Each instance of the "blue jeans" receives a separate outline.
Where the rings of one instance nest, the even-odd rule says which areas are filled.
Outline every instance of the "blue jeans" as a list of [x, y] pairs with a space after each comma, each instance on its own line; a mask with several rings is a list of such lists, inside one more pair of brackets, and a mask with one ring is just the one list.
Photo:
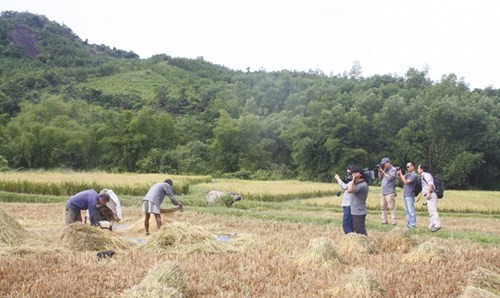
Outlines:
[[407, 225], [412, 228], [416, 227], [416, 214], [415, 207], [414, 202], [415, 204], [415, 198], [413, 197], [403, 197], [403, 202], [407, 221]]
[[352, 217], [351, 212], [351, 207], [349, 206], [343, 206], [343, 215], [342, 226], [345, 234], [352, 233], [354, 232]]

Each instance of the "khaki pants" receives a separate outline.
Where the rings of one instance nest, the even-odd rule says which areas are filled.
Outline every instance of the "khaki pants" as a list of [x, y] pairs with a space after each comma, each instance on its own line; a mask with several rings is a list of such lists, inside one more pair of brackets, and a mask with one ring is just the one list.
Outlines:
[[391, 212], [391, 222], [392, 224], [396, 224], [396, 210], [395, 193], [385, 195], [381, 194], [380, 198], [381, 206], [381, 215], [382, 223], [387, 223], [387, 209], [389, 208]]
[[436, 228], [441, 228], [440, 218], [437, 209], [438, 200], [437, 195], [436, 193], [432, 192], [429, 200], [427, 200], [427, 207], [430, 219], [429, 224], [429, 229]]

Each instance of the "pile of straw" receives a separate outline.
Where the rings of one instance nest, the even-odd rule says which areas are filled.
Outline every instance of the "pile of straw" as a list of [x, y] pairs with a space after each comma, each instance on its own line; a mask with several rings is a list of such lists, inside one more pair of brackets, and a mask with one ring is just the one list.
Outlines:
[[441, 262], [445, 260], [445, 256], [444, 249], [435, 245], [434, 243], [430, 242], [424, 242], [413, 249], [401, 259], [404, 262], [414, 264], [421, 264], [425, 263], [436, 264]]
[[334, 267], [339, 265], [343, 262], [341, 256], [338, 254], [333, 245], [331, 239], [324, 237], [317, 237], [309, 240], [309, 244], [305, 253], [305, 254], [299, 257], [298, 261], [300, 265], [305, 265], [318, 264], [322, 266], [329, 266]]
[[81, 223], [75, 223], [65, 226], [62, 232], [62, 236], [63, 244], [69, 249], [77, 251], [93, 251], [125, 249], [128, 245], [123, 240], [108, 230], [102, 229]]
[[26, 236], [27, 232], [17, 221], [6, 212], [0, 209], [0, 245], [9, 246], [15, 246], [21, 244]]
[[[143, 218], [123, 228], [119, 225], [115, 227], [113, 231], [123, 236], [132, 237], [145, 237], [145, 229], [144, 224], [145, 218]], [[174, 221], [174, 217], [176, 216], [176, 212], [172, 212], [170, 213], [166, 213], [161, 215], [163, 225]], [[149, 230], [152, 234], [158, 231], [156, 221], [154, 215], [151, 215], [149, 223]], [[122, 223], [121, 226], [126, 225]]]
[[360, 256], [364, 256], [375, 253], [378, 251], [369, 238], [364, 235], [355, 233], [351, 233], [346, 235], [345, 235], [341, 241], [338, 246], [338, 250], [340, 254], [344, 257], [351, 259], [356, 259], [360, 257]]
[[366, 270], [366, 268], [359, 267], [353, 269], [350, 275], [333, 287], [330, 292], [333, 297], [374, 297], [381, 296], [383, 290], [375, 279], [370, 271]]
[[496, 298], [500, 297], [500, 296], [484, 289], [469, 285], [465, 288], [463, 292], [458, 298]]
[[151, 236], [151, 237], [143, 247], [144, 249], [156, 252], [160, 252], [184, 254], [188, 254], [196, 252], [216, 253], [220, 253], [229, 251], [233, 251], [230, 245], [225, 245], [224, 243], [217, 241], [216, 236], [206, 231], [199, 227], [193, 226], [188, 223], [182, 222], [171, 222], [163, 225], [159, 231]]
[[[478, 294], [486, 292], [487, 295], [488, 293], [497, 297], [500, 296], [500, 274], [494, 272], [484, 268], [480, 267], [469, 273], [468, 281], [468, 287], [464, 290], [463, 296], [467, 292], [469, 296], [464, 296], [465, 297], [477, 297], [472, 295], [476, 293]], [[490, 296], [484, 295], [480, 297], [488, 297]]]
[[122, 295], [124, 297], [171, 297], [180, 298], [185, 296], [186, 286], [181, 270], [177, 263], [167, 261], [158, 265], [149, 271], [145, 278], [141, 282], [141, 283], [125, 291]]
[[384, 234], [380, 247], [384, 251], [391, 252], [395, 251], [399, 252], [406, 253], [412, 249], [416, 245], [416, 241], [415, 241], [410, 237], [408, 228], [403, 229], [396, 227], [388, 233]]

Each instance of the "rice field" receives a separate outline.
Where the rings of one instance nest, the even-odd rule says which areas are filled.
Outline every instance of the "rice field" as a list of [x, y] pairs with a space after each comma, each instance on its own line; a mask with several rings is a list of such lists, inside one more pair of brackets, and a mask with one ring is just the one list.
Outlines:
[[[408, 230], [404, 227], [402, 207], [398, 205], [399, 224], [395, 227], [379, 224], [377, 188], [372, 188], [369, 197], [370, 210], [367, 219], [368, 237], [357, 235], [344, 235], [341, 226], [340, 198], [335, 195], [314, 197], [314, 191], [337, 192], [336, 185], [288, 181], [270, 182], [223, 180], [189, 180], [189, 194], [178, 196], [185, 204], [184, 211], [163, 215], [164, 226], [159, 231], [152, 218], [150, 222], [151, 235], [146, 236], [142, 227], [143, 215], [140, 209], [141, 195], [123, 200], [123, 219], [112, 231], [76, 226], [70, 229], [63, 226], [65, 197], [44, 203], [15, 202], [15, 197], [24, 198], [25, 194], [0, 192], [0, 297], [321, 297], [475, 297], [500, 295], [500, 200], [498, 192], [462, 192], [446, 191], [444, 199], [439, 202], [438, 209], [447, 208], [441, 217], [443, 229], [433, 234], [426, 229], [428, 217], [424, 210], [417, 214], [417, 230]], [[248, 197], [230, 207], [204, 205], [205, 192], [212, 189], [242, 192]], [[134, 174], [130, 184], [162, 181], [163, 175], [154, 178]], [[111, 248], [117, 253], [113, 257], [97, 259], [97, 252]], [[100, 179], [108, 184], [111, 178], [123, 181], [117, 173]], [[270, 200], [249, 199], [248, 195], [269, 196]], [[36, 181], [20, 175], [14, 181]], [[9, 203], [1, 198], [9, 195]], [[48, 182], [37, 176], [40, 183]], [[470, 199], [479, 204], [469, 204]]]

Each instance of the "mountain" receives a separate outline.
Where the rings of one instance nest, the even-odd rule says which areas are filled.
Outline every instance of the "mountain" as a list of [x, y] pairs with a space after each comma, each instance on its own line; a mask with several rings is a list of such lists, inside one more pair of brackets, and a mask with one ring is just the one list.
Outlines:
[[49, 65], [69, 67], [70, 66], [80, 66], [87, 65], [109, 57], [137, 59], [138, 55], [132, 52], [127, 52], [122, 50], [112, 49], [106, 46], [102, 45], [89, 44], [85, 41], [83, 41], [67, 27], [50, 20], [44, 16], [34, 14], [26, 12], [22, 12], [4, 11], [0, 17], [0, 52], [4, 57], [23, 58], [28, 58], [45, 63]]

